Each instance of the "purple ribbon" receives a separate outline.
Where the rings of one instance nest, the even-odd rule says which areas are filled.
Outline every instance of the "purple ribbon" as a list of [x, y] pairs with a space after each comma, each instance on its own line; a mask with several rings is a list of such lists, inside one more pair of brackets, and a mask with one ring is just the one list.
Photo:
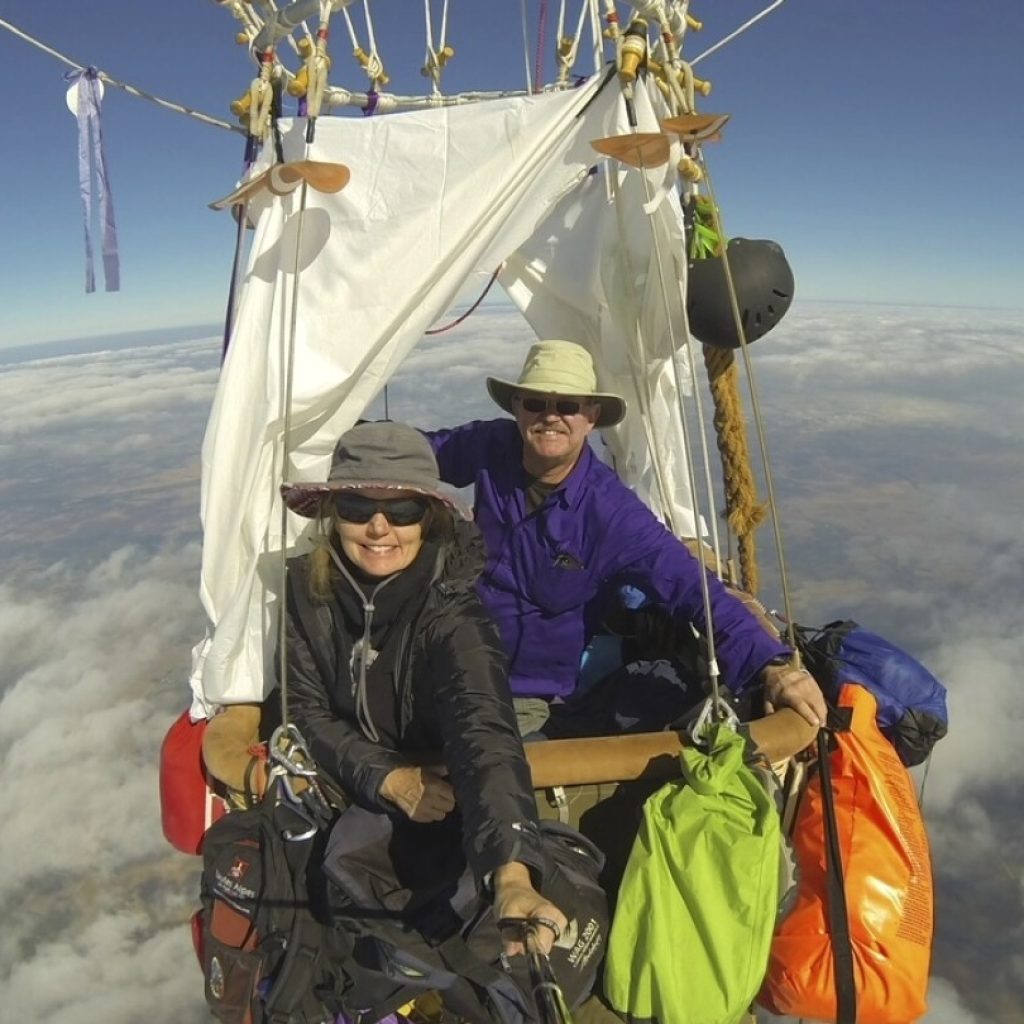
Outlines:
[[376, 91], [371, 89], [367, 94], [367, 104], [361, 108], [364, 116], [373, 116], [376, 112], [379, 100], [379, 95]]
[[93, 176], [99, 187], [99, 217], [102, 227], [102, 260], [106, 292], [119, 291], [119, 265], [116, 230], [110, 188], [104, 156], [101, 123], [101, 99], [97, 68], [91, 66], [79, 71], [67, 72], [64, 77], [68, 82], [78, 82], [77, 118], [78, 122], [78, 161], [80, 194], [82, 199], [84, 218], [86, 265], [86, 293], [95, 292], [92, 227], [93, 215]]

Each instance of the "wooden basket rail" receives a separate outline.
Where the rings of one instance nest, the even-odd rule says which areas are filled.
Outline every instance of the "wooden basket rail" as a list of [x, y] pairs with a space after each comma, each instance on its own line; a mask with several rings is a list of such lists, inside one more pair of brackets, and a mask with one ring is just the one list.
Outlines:
[[[535, 789], [633, 781], [640, 779], [667, 779], [679, 775], [679, 753], [690, 740], [684, 732], [664, 731], [618, 736], [555, 740], [527, 743], [525, 749]], [[251, 758], [250, 748], [257, 742], [261, 710], [255, 705], [230, 705], [210, 721], [203, 740], [203, 758], [208, 774], [231, 789], [244, 792], [246, 775]], [[795, 755], [813, 742], [816, 730], [792, 709], [784, 709], [739, 727], [748, 738], [752, 757], [775, 763]]]

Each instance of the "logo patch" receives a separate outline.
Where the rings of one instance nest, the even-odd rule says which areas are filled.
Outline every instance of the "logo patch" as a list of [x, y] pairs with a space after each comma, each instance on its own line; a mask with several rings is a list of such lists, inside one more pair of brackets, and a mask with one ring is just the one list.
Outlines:
[[218, 958], [219, 957], [213, 956], [210, 961], [208, 980], [210, 993], [215, 999], [219, 1000], [223, 998], [225, 991], [225, 981], [223, 969]]

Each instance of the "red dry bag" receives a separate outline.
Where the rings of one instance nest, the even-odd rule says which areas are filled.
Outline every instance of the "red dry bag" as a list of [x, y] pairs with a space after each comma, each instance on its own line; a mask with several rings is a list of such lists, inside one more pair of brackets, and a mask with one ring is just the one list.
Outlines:
[[177, 849], [190, 854], [201, 854], [203, 835], [210, 824], [226, 813], [223, 801], [211, 790], [202, 757], [202, 742], [207, 724], [206, 720], [192, 722], [187, 709], [171, 725], [162, 743], [160, 759], [160, 795], [162, 826], [165, 837]]

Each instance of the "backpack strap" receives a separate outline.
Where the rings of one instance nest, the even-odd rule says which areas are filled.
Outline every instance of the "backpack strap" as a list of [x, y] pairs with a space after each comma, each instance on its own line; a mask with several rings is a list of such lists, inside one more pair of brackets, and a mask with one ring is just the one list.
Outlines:
[[[854, 978], [854, 966], [844, 883], [844, 871], [833, 794], [827, 729], [820, 729], [817, 735], [817, 744], [825, 833], [827, 904], [837, 1002], [836, 1024], [857, 1024], [857, 999]], [[830, 709], [830, 719], [846, 719], [833, 724], [838, 731], [848, 731], [850, 727], [850, 709]]]
[[[502, 1007], [510, 1011], [514, 1007], [517, 1012], [511, 1017], [506, 1013], [502, 1014], [501, 1020], [518, 1024], [535, 1020], [535, 1013], [526, 994], [529, 990], [525, 976], [517, 978], [518, 973], [507, 973], [486, 962], [470, 948], [461, 931], [437, 945], [435, 950], [450, 970], [472, 985], [475, 998], [480, 1001], [491, 1020], [495, 1020], [494, 1011], [501, 1012]], [[474, 1016], [467, 1007], [458, 1008], [453, 997], [451, 1008], [463, 1016]], [[451, 996], [457, 998], [458, 988], [444, 996], [447, 1002]], [[481, 991], [489, 996], [486, 1004], [480, 996]]]
[[310, 907], [311, 894], [308, 877], [311, 854], [316, 844], [314, 836], [292, 840], [285, 838], [286, 833], [299, 831], [308, 821], [291, 806], [281, 803], [272, 808], [272, 826], [281, 844], [293, 889], [293, 920], [282, 960], [272, 986], [265, 998], [265, 1024], [291, 1024], [304, 1006], [323, 1017], [322, 1005], [313, 993], [320, 979], [322, 952], [326, 929], [315, 917]]

